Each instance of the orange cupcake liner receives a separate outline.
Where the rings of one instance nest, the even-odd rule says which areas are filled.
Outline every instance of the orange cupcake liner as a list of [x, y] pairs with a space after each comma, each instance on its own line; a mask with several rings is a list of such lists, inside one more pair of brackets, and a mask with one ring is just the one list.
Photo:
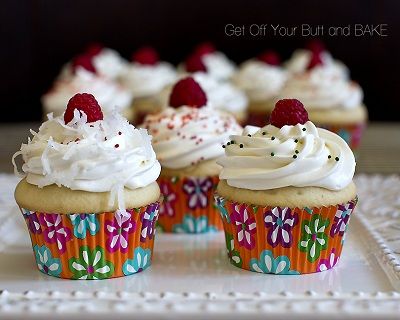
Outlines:
[[223, 221], [228, 256], [231, 263], [237, 267], [254, 272], [287, 275], [315, 273], [331, 269], [338, 263], [342, 249], [351, 214], [356, 206], [357, 198], [344, 204], [313, 208], [263, 207], [233, 202], [216, 195], [215, 200]]
[[113, 212], [74, 214], [44, 213], [20, 208], [26, 222], [29, 231], [37, 267], [41, 272], [51, 276], [69, 279], [96, 280], [127, 276], [144, 270], [150, 266], [152, 255], [155, 233], [155, 225], [157, 220], [160, 202], [156, 202], [139, 208], [129, 209], [124, 212], [118, 210]]
[[158, 226], [163, 232], [184, 233], [202, 233], [219, 231], [223, 231], [223, 225], [214, 201], [214, 193], [219, 180], [218, 176], [190, 177], [181, 177], [173, 176], [171, 177], [161, 176], [158, 180], [164, 199], [160, 207], [160, 214], [158, 222]]

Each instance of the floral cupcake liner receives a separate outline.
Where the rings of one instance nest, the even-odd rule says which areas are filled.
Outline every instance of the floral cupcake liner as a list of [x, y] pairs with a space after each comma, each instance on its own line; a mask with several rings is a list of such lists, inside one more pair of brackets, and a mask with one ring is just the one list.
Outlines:
[[191, 233], [191, 234], [222, 231], [223, 229], [222, 222], [214, 202], [214, 193], [219, 180], [218, 176], [190, 177], [180, 177], [174, 176], [170, 177], [162, 176], [157, 180], [164, 198], [163, 202], [160, 206], [160, 216], [158, 222], [158, 226], [163, 232], [184, 233]]
[[216, 203], [221, 215], [224, 227], [227, 251], [230, 262], [235, 266], [243, 269], [261, 273], [268, 273], [286, 275], [315, 273], [331, 269], [338, 263], [342, 249], [351, 214], [356, 206], [357, 198], [344, 204], [312, 208], [264, 207], [233, 202], [216, 195]]
[[105, 279], [130, 275], [144, 270], [150, 266], [159, 208], [160, 203], [156, 202], [143, 207], [121, 211], [98, 213], [70, 214], [48, 213], [27, 210], [20, 208], [28, 227], [37, 266], [41, 272], [51, 276], [69, 279], [79, 279], [86, 280]]

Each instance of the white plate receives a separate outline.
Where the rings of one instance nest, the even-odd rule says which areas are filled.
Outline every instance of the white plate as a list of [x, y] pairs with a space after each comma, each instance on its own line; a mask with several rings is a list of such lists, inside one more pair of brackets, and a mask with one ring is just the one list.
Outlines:
[[258, 274], [242, 270], [230, 265], [226, 257], [223, 233], [203, 235], [177, 235], [157, 234], [153, 265], [145, 272], [128, 277], [99, 281], [75, 281], [58, 279], [41, 274], [36, 269], [27, 231], [22, 217], [13, 203], [12, 192], [16, 180], [10, 176], [0, 175], [0, 204], [3, 209], [0, 213], [0, 290], [0, 319], [15, 317], [26, 319], [47, 316], [52, 318], [79, 319], [84, 311], [86, 319], [106, 319], [112, 316], [122, 319], [136, 317], [151, 319], [206, 319], [238, 319], [246, 317], [277, 319], [291, 315], [299, 319], [336, 319], [347, 317], [364, 319], [380, 317], [400, 319], [400, 198], [400, 179], [396, 176], [357, 176], [360, 201], [353, 218], [339, 265], [332, 270], [316, 274], [296, 276], [282, 276]]

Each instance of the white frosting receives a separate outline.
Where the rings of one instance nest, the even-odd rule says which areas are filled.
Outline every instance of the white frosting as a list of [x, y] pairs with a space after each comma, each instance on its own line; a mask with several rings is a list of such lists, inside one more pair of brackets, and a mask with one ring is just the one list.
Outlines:
[[101, 75], [108, 78], [115, 79], [120, 76], [121, 76], [125, 69], [126, 69], [127, 63], [119, 54], [117, 51], [107, 48], [103, 48], [98, 54], [93, 57], [93, 64], [97, 72]]
[[232, 134], [239, 134], [242, 129], [236, 122], [233, 116], [208, 106], [200, 108], [194, 108], [183, 106], [176, 109], [172, 108], [168, 108], [156, 115], [148, 115], [145, 120], [144, 125], [154, 137], [153, 146], [158, 159], [163, 167], [174, 169], [184, 168], [196, 164], [201, 161], [217, 158], [225, 152], [222, 146], [226, 139]]
[[57, 80], [54, 85], [53, 88], [42, 97], [42, 102], [45, 114], [53, 112], [55, 116], [61, 115], [65, 109], [70, 98], [76, 94], [81, 92], [90, 93], [94, 95], [101, 106], [104, 112], [111, 112], [114, 108], [119, 111], [130, 107], [131, 103], [133, 97], [129, 90], [111, 80], [99, 76], [79, 67], [76, 71], [74, 75], [69, 78]]
[[[217, 161], [223, 168], [220, 174], [220, 179], [225, 179], [230, 186], [244, 189], [257, 190], [265, 190], [291, 186], [298, 187], [303, 187], [307, 186], [320, 187], [332, 190], [340, 190], [346, 187], [352, 180], [355, 169], [355, 158], [347, 143], [337, 135], [325, 129], [316, 128], [312, 122], [308, 121], [304, 125], [286, 126], [279, 128], [269, 125], [262, 128], [246, 127], [242, 135], [232, 135], [229, 139], [236, 142], [225, 147], [225, 155]], [[239, 148], [242, 143], [244, 148]], [[298, 139], [297, 144], [294, 139]]]
[[[293, 52], [291, 59], [287, 60], [284, 65], [288, 72], [293, 74], [297, 74], [302, 73], [306, 71], [312, 57], [312, 52], [308, 50], [304, 49], [298, 49]], [[321, 54], [321, 59], [324, 65], [329, 66], [335, 74], [339, 77], [348, 78], [349, 76], [349, 71], [347, 67], [340, 61], [334, 60], [330, 53], [324, 50]]]
[[277, 98], [278, 100], [289, 97], [298, 99], [305, 105], [308, 110], [315, 109], [340, 108], [345, 109], [349, 109], [357, 107], [362, 103], [363, 98], [363, 94], [362, 90], [358, 84], [342, 77], [338, 76], [335, 68], [331, 65], [321, 65], [313, 68], [306, 73], [293, 75], [287, 82], [285, 86], [281, 91]]
[[244, 62], [240, 67], [239, 71], [233, 76], [233, 82], [240, 88], [245, 91], [251, 101], [263, 101], [271, 99], [278, 94], [287, 79], [287, 73], [281, 67], [270, 65], [258, 60], [252, 59], [251, 60]]
[[124, 73], [121, 80], [133, 93], [135, 97], [146, 97], [154, 95], [158, 93], [166, 86], [172, 83], [176, 80], [177, 76], [173, 66], [168, 63], [161, 62], [154, 65], [145, 65], [137, 63], [132, 63]]
[[[235, 86], [227, 82], [219, 82], [208, 74], [203, 72], [197, 72], [190, 75], [199, 84], [206, 94], [210, 106], [227, 112], [236, 113], [246, 110], [248, 105], [248, 100], [244, 92]], [[157, 98], [161, 106], [167, 107], [169, 103], [169, 99], [173, 86], [169, 85], [161, 91]], [[188, 76], [188, 74], [184, 74], [179, 77], [184, 78]]]
[[[92, 62], [96, 70], [97, 74], [103, 77], [116, 80], [115, 79], [119, 77], [126, 72], [128, 62], [120, 56], [118, 52], [114, 50], [107, 48], [103, 48], [98, 54], [93, 57]], [[72, 69], [72, 63], [68, 62], [63, 65], [57, 79], [62, 80], [67, 80], [75, 75]]]
[[53, 118], [50, 113], [48, 121], [44, 122], [37, 133], [31, 131], [34, 137], [28, 140], [28, 144], [22, 144], [21, 150], [14, 155], [13, 162], [16, 171], [18, 171], [14, 161], [17, 156], [22, 155], [23, 160], [22, 171], [28, 183], [42, 187], [54, 184], [72, 189], [93, 192], [110, 192], [117, 194], [121, 209], [120, 194], [124, 187], [134, 189], [146, 186], [157, 180], [161, 169], [151, 145], [151, 138], [144, 129], [136, 129], [117, 112], [105, 115], [104, 119], [91, 123], [86, 123], [86, 115], [75, 109], [73, 120], [66, 126], [62, 116]]
[[201, 58], [206, 68], [208, 74], [218, 80], [227, 80], [234, 74], [236, 66], [232, 61], [228, 59], [226, 55], [222, 53], [217, 51], [218, 52], [214, 52], [206, 54]]
[[[201, 57], [203, 63], [206, 68], [208, 74], [212, 77], [219, 81], [226, 81], [230, 79], [233, 75], [236, 69], [236, 65], [232, 61], [228, 59], [226, 55], [221, 52], [217, 52], [207, 53]], [[183, 63], [178, 66], [178, 71], [181, 73], [187, 74], [184, 63]]]

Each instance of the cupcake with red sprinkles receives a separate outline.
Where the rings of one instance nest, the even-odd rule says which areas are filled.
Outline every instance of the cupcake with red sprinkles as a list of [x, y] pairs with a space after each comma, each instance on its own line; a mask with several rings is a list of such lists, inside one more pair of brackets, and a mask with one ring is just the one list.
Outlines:
[[170, 95], [169, 106], [159, 114], [147, 116], [143, 125], [153, 137], [153, 147], [161, 164], [162, 169], [159, 181], [160, 189], [164, 196], [164, 201], [160, 211], [159, 225], [163, 231], [178, 233], [202, 233], [222, 230], [222, 224], [218, 213], [214, 206], [213, 197], [221, 167], [216, 163], [216, 159], [224, 154], [224, 143], [230, 135], [242, 133], [242, 129], [233, 116], [212, 107], [208, 102], [206, 94], [197, 82], [191, 76], [178, 81], [174, 86]]

